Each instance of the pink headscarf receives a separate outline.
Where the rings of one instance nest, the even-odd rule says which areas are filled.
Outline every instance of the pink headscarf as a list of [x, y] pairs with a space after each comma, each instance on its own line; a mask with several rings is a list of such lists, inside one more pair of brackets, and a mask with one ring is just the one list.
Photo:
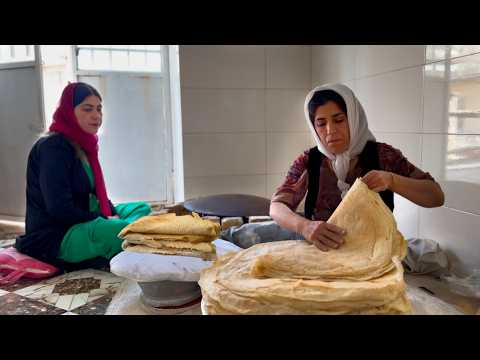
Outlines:
[[53, 121], [48, 130], [61, 133], [80, 146], [86, 154], [93, 172], [96, 194], [99, 201], [100, 209], [104, 216], [111, 216], [111, 210], [104, 181], [102, 170], [98, 158], [98, 136], [86, 132], [81, 129], [74, 113], [73, 99], [76, 87], [78, 83], [69, 83], [63, 91], [61, 98], [60, 103], [53, 116]]

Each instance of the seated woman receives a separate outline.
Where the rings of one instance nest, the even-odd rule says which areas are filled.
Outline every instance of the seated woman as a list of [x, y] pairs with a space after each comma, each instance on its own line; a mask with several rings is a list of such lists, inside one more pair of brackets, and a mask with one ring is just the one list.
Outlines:
[[[281, 227], [301, 235], [307, 241], [324, 251], [340, 247], [343, 243], [344, 230], [326, 222], [339, 204], [356, 178], [361, 177], [371, 190], [378, 192], [387, 206], [394, 211], [393, 193], [397, 193], [420, 206], [427, 207], [443, 206], [444, 194], [439, 185], [429, 174], [422, 171], [409, 162], [400, 151], [387, 144], [376, 142], [375, 138], [368, 128], [367, 119], [362, 106], [353, 93], [347, 86], [340, 84], [317, 87], [308, 94], [305, 103], [305, 118], [317, 145], [299, 156], [289, 170], [285, 180], [272, 196], [270, 210], [270, 215]], [[294, 212], [305, 197], [305, 218]]]
[[29, 154], [27, 168], [26, 205], [26, 233], [16, 239], [16, 249], [23, 253], [68, 271], [89, 267], [101, 268], [108, 265], [110, 259], [121, 251], [121, 239], [116, 236], [123, 228], [140, 217], [147, 215], [151, 212], [150, 206], [142, 202], [127, 203], [114, 206], [108, 197], [98, 156], [98, 140], [97, 133], [102, 123], [102, 99], [98, 91], [87, 83], [71, 83], [65, 87], [48, 133], [40, 137], [34, 145]]

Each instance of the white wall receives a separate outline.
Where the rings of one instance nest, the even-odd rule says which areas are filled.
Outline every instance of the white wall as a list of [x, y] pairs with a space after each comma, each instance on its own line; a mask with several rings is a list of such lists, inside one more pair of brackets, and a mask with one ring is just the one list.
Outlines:
[[301, 152], [313, 144], [304, 120], [303, 109], [304, 98], [311, 86], [311, 46], [180, 46], [180, 68], [185, 179], [185, 198], [225, 193], [242, 193], [270, 197], [293, 161]]
[[[397, 196], [395, 214], [400, 229], [405, 236], [430, 238], [438, 242], [449, 254], [458, 272], [467, 272], [474, 268], [480, 268], [480, 117], [474, 113], [480, 113], [480, 46], [432, 46], [385, 46], [312, 46], [312, 86], [328, 82], [343, 82], [352, 87], [365, 108], [370, 127], [379, 141], [384, 141], [400, 149], [412, 163], [431, 174], [442, 186], [446, 195], [445, 207], [433, 209], [420, 208], [407, 200]], [[456, 110], [472, 112], [461, 126], [453, 115]], [[448, 99], [455, 94], [460, 100], [458, 107]]]

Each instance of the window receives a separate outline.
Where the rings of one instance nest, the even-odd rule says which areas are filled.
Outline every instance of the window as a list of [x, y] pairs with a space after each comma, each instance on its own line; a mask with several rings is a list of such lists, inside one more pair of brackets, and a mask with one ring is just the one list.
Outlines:
[[0, 64], [8, 64], [26, 62], [31, 62], [35, 60], [34, 51], [34, 45], [0, 45]]
[[[70, 50], [73, 72], [77, 81], [85, 82], [95, 86], [102, 96], [104, 107], [103, 124], [98, 134], [101, 151], [99, 155], [104, 176], [108, 181], [109, 195], [114, 202], [144, 201], [161, 202], [172, 202], [175, 197], [183, 200], [183, 192], [177, 191], [177, 187], [183, 186], [178, 184], [178, 166], [184, 166], [178, 160], [173, 164], [174, 154], [172, 128], [181, 117], [172, 115], [180, 104], [179, 94], [173, 92], [172, 87], [172, 73], [178, 73], [178, 51], [167, 45], [74, 45]], [[119, 157], [131, 167], [117, 167]], [[125, 146], [125, 139], [141, 139], [132, 142]], [[181, 146], [181, 140], [175, 140], [175, 146]], [[170, 62], [171, 57], [174, 64]]]
[[166, 47], [161, 45], [76, 45], [77, 65], [78, 71], [106, 71], [129, 72], [154, 73], [161, 73], [165, 71], [162, 59], [162, 53]]

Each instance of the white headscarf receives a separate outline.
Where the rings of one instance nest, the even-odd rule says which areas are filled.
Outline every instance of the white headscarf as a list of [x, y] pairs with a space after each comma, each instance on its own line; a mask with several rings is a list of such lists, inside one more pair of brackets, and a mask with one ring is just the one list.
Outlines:
[[[351, 89], [343, 84], [326, 84], [315, 88], [307, 95], [304, 107], [305, 117], [310, 130], [316, 142], [318, 150], [330, 160], [333, 170], [338, 178], [337, 185], [342, 193], [342, 199], [346, 194], [351, 186], [345, 182], [350, 164], [350, 160], [362, 152], [366, 143], [370, 140], [375, 141], [375, 138], [368, 128], [367, 119], [363, 108]], [[348, 149], [343, 153], [336, 155], [330, 152], [322, 143], [316, 132], [313, 124], [309, 116], [308, 106], [310, 101], [316, 92], [322, 90], [332, 90], [339, 94], [344, 100], [346, 104], [348, 121], [350, 133], [350, 143]]]

